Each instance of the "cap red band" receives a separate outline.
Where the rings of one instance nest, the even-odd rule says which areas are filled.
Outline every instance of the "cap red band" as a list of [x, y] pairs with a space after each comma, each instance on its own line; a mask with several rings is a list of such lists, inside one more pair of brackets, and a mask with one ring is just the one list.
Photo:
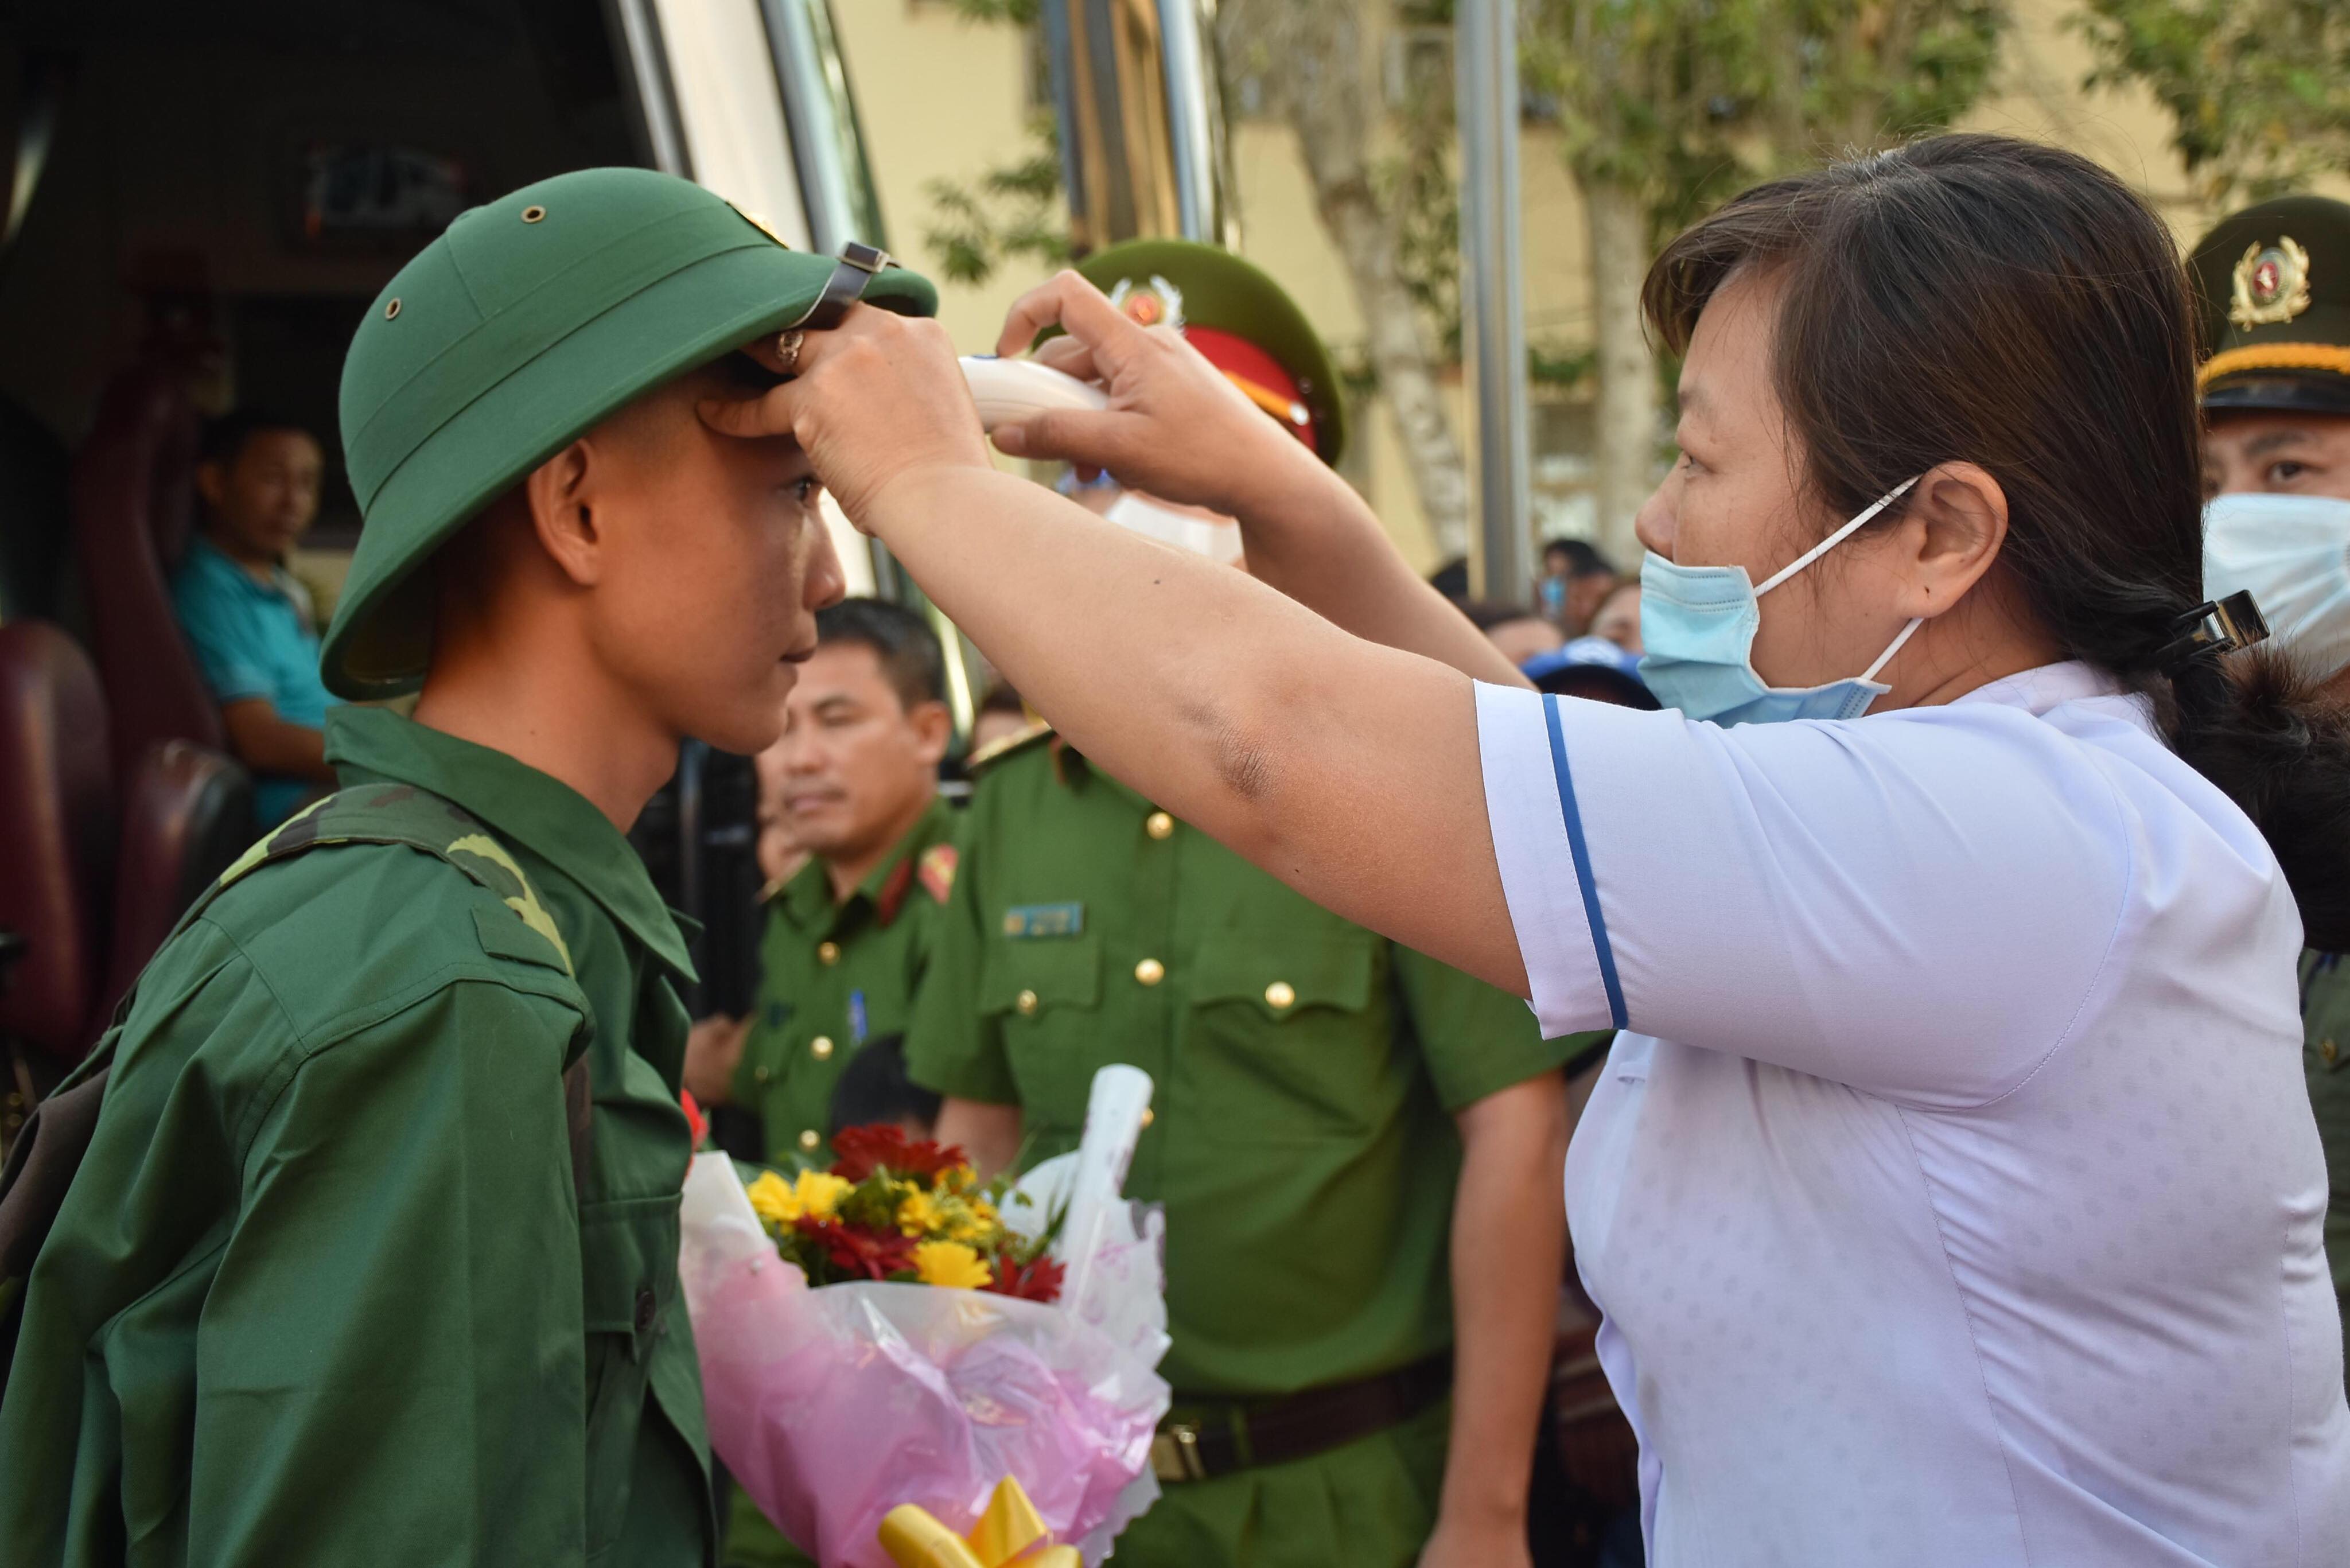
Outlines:
[[1319, 452], [1315, 421], [1295, 378], [1270, 354], [1251, 341], [1229, 332], [1195, 324], [1186, 326], [1183, 333], [1188, 342], [1276, 418], [1290, 432], [1311, 449]]

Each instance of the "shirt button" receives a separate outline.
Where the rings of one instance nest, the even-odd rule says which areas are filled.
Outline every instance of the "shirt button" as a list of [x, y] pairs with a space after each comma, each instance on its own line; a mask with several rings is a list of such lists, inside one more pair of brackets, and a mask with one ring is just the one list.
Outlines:
[[1038, 994], [1032, 990], [1022, 990], [1015, 999], [1015, 1010], [1024, 1016], [1032, 1016], [1037, 1012], [1039, 1002]]
[[827, 940], [819, 944], [816, 953], [821, 963], [827, 966], [837, 963], [840, 956], [840, 948], [837, 942]]
[[1267, 1003], [1276, 1010], [1284, 1010], [1294, 1005], [1296, 996], [1294, 989], [1288, 982], [1277, 981], [1266, 987], [1263, 995]]
[[815, 1151], [822, 1142], [820, 1135], [813, 1128], [802, 1130], [797, 1138], [799, 1146], [803, 1150]]
[[818, 1035], [813, 1039], [810, 1045], [811, 1053], [815, 1059], [820, 1061], [827, 1060], [834, 1054], [835, 1045], [830, 1037]]
[[1146, 958], [1137, 964], [1134, 971], [1135, 979], [1143, 986], [1155, 986], [1164, 978], [1166, 971], [1163, 963], [1154, 958]]
[[1156, 811], [1146, 819], [1146, 831], [1150, 837], [1156, 840], [1164, 840], [1170, 836], [1176, 825], [1170, 815], [1163, 811]]
[[635, 1331], [640, 1334], [651, 1328], [656, 1314], [657, 1303], [653, 1292], [649, 1288], [641, 1288], [635, 1298], [633, 1321]]

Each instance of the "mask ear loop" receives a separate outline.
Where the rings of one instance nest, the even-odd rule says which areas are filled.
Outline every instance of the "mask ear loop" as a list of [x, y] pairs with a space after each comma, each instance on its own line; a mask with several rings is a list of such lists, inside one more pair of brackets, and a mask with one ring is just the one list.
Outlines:
[[1883, 653], [1863, 673], [1859, 679], [1864, 681], [1874, 681], [1878, 674], [1896, 655], [1923, 623], [1923, 618], [1912, 618]]
[[1921, 476], [1913, 476], [1892, 490], [1754, 589], [1758, 597], [1787, 580], [1857, 531], [1912, 488]]

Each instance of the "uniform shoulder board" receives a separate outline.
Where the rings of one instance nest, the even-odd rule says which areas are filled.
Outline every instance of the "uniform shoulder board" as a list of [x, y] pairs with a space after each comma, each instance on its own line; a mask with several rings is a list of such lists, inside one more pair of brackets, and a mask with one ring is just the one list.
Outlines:
[[1023, 732], [1005, 736], [973, 752], [965, 760], [966, 770], [973, 774], [1011, 755], [1031, 748], [1037, 743], [1052, 737], [1055, 732], [1051, 725], [1039, 721]]

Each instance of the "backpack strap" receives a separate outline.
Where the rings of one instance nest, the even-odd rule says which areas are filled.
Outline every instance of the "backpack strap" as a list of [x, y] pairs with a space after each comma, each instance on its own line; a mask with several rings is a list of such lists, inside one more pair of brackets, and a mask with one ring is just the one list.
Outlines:
[[[182, 916], [164, 945], [188, 929], [226, 888], [264, 867], [315, 849], [352, 843], [399, 844], [435, 855], [494, 894], [552, 946], [567, 975], [575, 973], [564, 938], [513, 856], [476, 818], [438, 794], [406, 784], [363, 784], [329, 794], [253, 844]], [[94, 1136], [107, 1076], [139, 988], [134, 981], [97, 1048], [26, 1117], [0, 1168], [0, 1314], [6, 1310], [9, 1282], [25, 1279]], [[575, 1194], [584, 1203], [593, 1147], [592, 1098], [588, 1055], [584, 1051], [562, 1074]]]

